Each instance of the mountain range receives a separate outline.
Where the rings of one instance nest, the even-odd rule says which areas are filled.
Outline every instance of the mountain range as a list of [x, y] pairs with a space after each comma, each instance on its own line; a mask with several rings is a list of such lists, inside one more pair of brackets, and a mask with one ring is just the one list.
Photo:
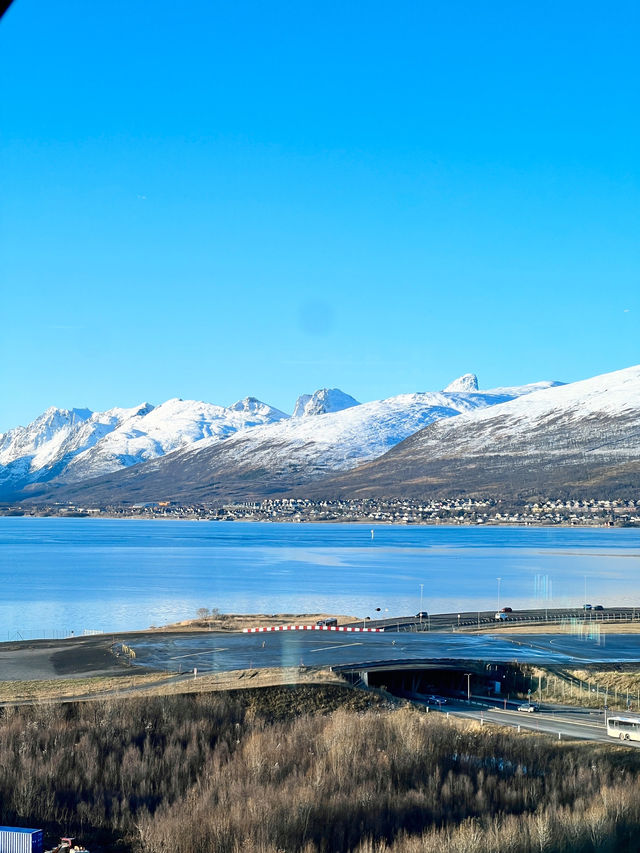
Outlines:
[[461, 414], [456, 418], [437, 422], [411, 436], [381, 457], [351, 472], [314, 485], [305, 491], [305, 496], [330, 494], [334, 497], [404, 497], [409, 498], [471, 496], [519, 498], [545, 497], [637, 499], [640, 491], [640, 365], [559, 387], [551, 387], [489, 409]]
[[336, 388], [299, 396], [292, 416], [250, 397], [228, 407], [175, 399], [154, 408], [150, 404], [98, 413], [85, 409], [49, 410], [27, 427], [19, 427], [0, 436], [0, 497], [5, 501], [62, 502], [101, 505], [167, 500], [183, 503], [218, 503], [280, 495], [321, 498], [485, 496], [508, 498], [554, 497], [635, 498], [640, 488], [640, 365], [565, 385], [554, 381], [480, 391], [474, 374], [465, 374], [442, 391], [405, 394], [363, 404]]
[[338, 389], [325, 389], [299, 396], [292, 417], [250, 396], [227, 408], [203, 402], [172, 399], [156, 407], [147, 403], [129, 409], [115, 408], [98, 414], [87, 409], [50, 409], [26, 427], [18, 427], [0, 435], [0, 499], [7, 501], [22, 499], [107, 502], [171, 499], [187, 502], [252, 498], [281, 492], [355, 468], [377, 458], [430, 423], [500, 405], [561, 383], [542, 382], [520, 387], [479, 391], [476, 376], [467, 373], [439, 392], [418, 392], [363, 404]]

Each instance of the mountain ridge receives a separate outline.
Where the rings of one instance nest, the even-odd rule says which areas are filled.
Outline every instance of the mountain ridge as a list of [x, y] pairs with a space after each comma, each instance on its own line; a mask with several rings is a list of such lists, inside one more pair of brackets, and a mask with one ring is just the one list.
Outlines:
[[211, 436], [131, 468], [103, 476], [83, 478], [75, 486], [58, 482], [29, 486], [33, 499], [108, 502], [171, 499], [186, 501], [252, 499], [271, 494], [280, 494], [288, 490], [358, 466], [383, 454], [399, 442], [433, 421], [457, 417], [462, 413], [494, 406], [554, 384], [543, 382], [493, 392], [419, 392], [349, 406], [338, 411], [282, 418], [275, 422], [260, 424], [225, 437]]
[[541, 390], [527, 397], [514, 399], [494, 409], [485, 409], [444, 422], [434, 423], [399, 443], [386, 454], [344, 475], [338, 475], [307, 490], [310, 498], [327, 494], [342, 498], [386, 497], [429, 498], [459, 495], [497, 497], [565, 496], [569, 497], [622, 496], [635, 497], [640, 487], [640, 365], [569, 384]]

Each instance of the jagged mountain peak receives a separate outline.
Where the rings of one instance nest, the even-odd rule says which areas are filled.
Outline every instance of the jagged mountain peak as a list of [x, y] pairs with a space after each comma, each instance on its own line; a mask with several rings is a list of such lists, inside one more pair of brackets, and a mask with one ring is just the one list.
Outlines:
[[46, 424], [50, 425], [64, 423], [78, 423], [89, 419], [92, 415], [93, 411], [87, 408], [77, 408], [67, 409], [51, 406], [37, 418], [35, 419], [34, 424]]
[[271, 415], [270, 420], [277, 420], [288, 417], [285, 413], [256, 398], [251, 396], [247, 396], [231, 405], [229, 408], [231, 411], [255, 415]]
[[337, 412], [356, 406], [361, 405], [356, 399], [336, 388], [332, 389], [323, 388], [316, 391], [312, 395], [306, 394], [301, 395], [296, 402], [294, 410], [293, 417], [304, 417]]
[[464, 392], [471, 393], [479, 391], [478, 379], [476, 375], [472, 373], [468, 373], [459, 377], [450, 383], [444, 390], [446, 392]]

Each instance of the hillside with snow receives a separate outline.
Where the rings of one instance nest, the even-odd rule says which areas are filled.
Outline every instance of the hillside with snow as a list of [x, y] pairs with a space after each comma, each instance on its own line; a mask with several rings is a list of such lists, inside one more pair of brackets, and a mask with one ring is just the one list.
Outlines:
[[[300, 398], [296, 416], [238, 431], [221, 441], [218, 436], [201, 439], [196, 443], [133, 468], [105, 477], [84, 481], [76, 487], [59, 488], [55, 493], [56, 499], [100, 503], [169, 499], [187, 502], [255, 498], [284, 491], [301, 484], [311, 483], [335, 473], [351, 469], [380, 456], [412, 434], [433, 422], [496, 406], [555, 384], [547, 382], [496, 391], [478, 391], [475, 378], [475, 389], [407, 394], [362, 404], [333, 388]], [[53, 498], [53, 493], [43, 493], [41, 499]]]
[[224, 439], [240, 430], [277, 421], [287, 417], [284, 413], [249, 396], [229, 407], [223, 407], [197, 401], [172, 399], [157, 407], [147, 404], [128, 409], [116, 408], [98, 414], [86, 409], [63, 410], [51, 408], [26, 427], [18, 427], [0, 435], [0, 496], [6, 500], [33, 483], [60, 482], [75, 482], [133, 466], [205, 439]]
[[42, 471], [49, 480], [60, 474], [76, 456], [92, 449], [114, 430], [131, 419], [144, 417], [154, 409], [149, 403], [133, 408], [116, 408], [97, 413], [87, 409], [58, 409], [51, 407], [26, 427], [17, 427], [0, 435], [0, 493], [18, 490], [26, 483], [32, 482]]
[[349, 497], [379, 496], [428, 497], [463, 494], [502, 497], [563, 496], [572, 497], [636, 497], [640, 488], [640, 365], [571, 384], [541, 390], [491, 409], [466, 413], [457, 418], [432, 424], [407, 439], [376, 460], [344, 475], [323, 483], [313, 494]]

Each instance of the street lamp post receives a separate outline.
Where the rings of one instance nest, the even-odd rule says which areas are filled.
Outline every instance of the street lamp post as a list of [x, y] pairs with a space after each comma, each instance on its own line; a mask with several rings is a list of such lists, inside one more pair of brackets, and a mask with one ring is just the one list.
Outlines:
[[498, 613], [500, 610], [500, 593], [501, 577], [497, 577], [497, 607]]
[[420, 585], [420, 613], [419, 617], [420, 625], [422, 625], [423, 607], [423, 591], [424, 585], [422, 582]]
[[470, 681], [471, 673], [465, 673], [465, 675], [467, 679], [467, 700], [470, 705], [471, 690], [470, 689]]

